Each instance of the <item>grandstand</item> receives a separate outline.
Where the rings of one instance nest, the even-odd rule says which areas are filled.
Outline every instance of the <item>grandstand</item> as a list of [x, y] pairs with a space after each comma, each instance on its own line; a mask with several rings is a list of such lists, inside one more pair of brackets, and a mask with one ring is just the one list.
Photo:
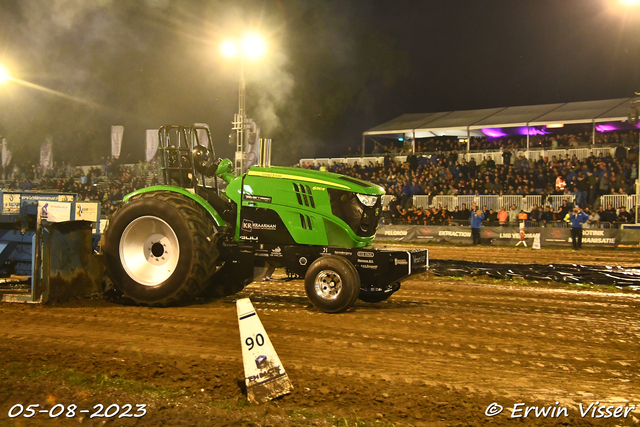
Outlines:
[[[374, 182], [384, 187], [387, 193], [383, 201], [386, 208], [395, 197], [400, 203], [392, 205], [392, 215], [395, 221], [407, 217], [400, 214], [404, 208], [410, 216], [414, 206], [424, 209], [441, 207], [450, 218], [455, 208], [469, 207], [473, 203], [498, 211], [502, 207], [508, 209], [513, 205], [519, 210], [530, 212], [534, 205], [548, 207], [557, 215], [565, 202], [596, 210], [602, 206], [620, 210], [623, 206], [632, 212], [631, 218], [635, 223], [636, 190], [634, 184], [638, 176], [638, 126], [627, 121], [631, 98], [599, 101], [422, 114], [406, 114], [363, 133], [363, 153], [367, 137], [374, 142], [368, 155], [356, 157], [300, 159], [300, 167], [327, 170]], [[630, 219], [616, 215], [615, 220], [602, 226], [615, 226]]]

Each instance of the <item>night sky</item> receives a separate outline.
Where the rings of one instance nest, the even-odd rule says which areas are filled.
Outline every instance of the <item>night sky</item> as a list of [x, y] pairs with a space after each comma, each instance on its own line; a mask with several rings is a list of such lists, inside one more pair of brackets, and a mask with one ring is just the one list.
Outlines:
[[125, 125], [122, 158], [130, 163], [144, 156], [145, 130], [168, 124], [209, 123], [219, 155], [231, 157], [234, 149], [227, 142], [237, 105], [239, 62], [221, 55], [221, 42], [255, 32], [268, 38], [268, 54], [258, 61], [246, 62], [248, 114], [262, 125], [262, 136], [273, 137], [276, 164], [292, 164], [302, 157], [338, 155], [361, 142], [361, 132], [402, 114], [627, 97], [640, 90], [640, 4], [622, 7], [623, 0], [515, 0], [323, 1], [81, 0], [0, 0], [0, 62], [15, 78], [56, 92], [46, 91], [11, 81], [0, 87], [0, 133], [8, 139], [16, 160], [36, 162], [43, 138], [52, 135], [56, 160], [91, 165], [110, 152], [110, 125]]

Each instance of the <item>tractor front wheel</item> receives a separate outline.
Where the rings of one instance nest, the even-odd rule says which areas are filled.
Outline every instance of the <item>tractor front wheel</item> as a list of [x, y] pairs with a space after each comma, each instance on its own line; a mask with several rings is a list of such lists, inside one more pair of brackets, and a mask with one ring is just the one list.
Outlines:
[[328, 313], [337, 313], [345, 311], [353, 305], [358, 297], [360, 289], [360, 280], [358, 272], [351, 262], [342, 257], [333, 255], [328, 255], [319, 258], [312, 263], [306, 273], [305, 278], [305, 291], [312, 304], [321, 310]]
[[103, 248], [107, 266], [107, 273], [117, 289], [137, 303], [155, 306], [164, 306], [184, 303], [196, 297], [202, 292], [206, 280], [212, 272], [214, 264], [218, 256], [216, 231], [213, 222], [204, 209], [193, 200], [175, 193], [165, 191], [161, 192], [146, 193], [129, 201], [113, 215], [105, 234], [105, 244]]

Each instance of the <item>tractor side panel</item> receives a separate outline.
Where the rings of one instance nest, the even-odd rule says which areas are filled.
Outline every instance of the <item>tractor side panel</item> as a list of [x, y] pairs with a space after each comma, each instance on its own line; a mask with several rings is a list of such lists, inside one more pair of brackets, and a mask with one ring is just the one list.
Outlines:
[[[352, 247], [360, 247], [370, 245], [373, 238], [363, 238], [356, 236], [347, 225], [333, 215], [328, 191], [326, 186], [300, 181], [267, 177], [246, 175], [242, 192], [241, 190], [241, 179], [237, 179], [227, 187], [227, 196], [238, 203], [242, 196], [242, 218], [247, 218], [253, 221], [254, 210], [266, 209], [275, 212], [295, 243], [309, 245], [332, 245]], [[274, 239], [277, 233], [254, 233], [248, 234], [241, 227], [241, 240], [266, 243], [288, 244], [289, 240], [278, 241]], [[277, 221], [273, 220], [267, 224], [280, 225]], [[263, 240], [263, 236], [270, 235], [267, 240]]]

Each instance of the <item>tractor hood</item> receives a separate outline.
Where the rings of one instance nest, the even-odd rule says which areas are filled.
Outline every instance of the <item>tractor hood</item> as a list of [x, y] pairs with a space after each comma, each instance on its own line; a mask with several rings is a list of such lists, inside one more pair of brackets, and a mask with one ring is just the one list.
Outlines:
[[377, 185], [353, 178], [338, 174], [298, 168], [286, 167], [271, 167], [267, 168], [259, 167], [251, 167], [247, 173], [250, 176], [259, 176], [280, 179], [284, 179], [307, 182], [313, 186], [320, 186], [363, 194], [377, 196], [384, 195], [385, 192], [383, 188]]

